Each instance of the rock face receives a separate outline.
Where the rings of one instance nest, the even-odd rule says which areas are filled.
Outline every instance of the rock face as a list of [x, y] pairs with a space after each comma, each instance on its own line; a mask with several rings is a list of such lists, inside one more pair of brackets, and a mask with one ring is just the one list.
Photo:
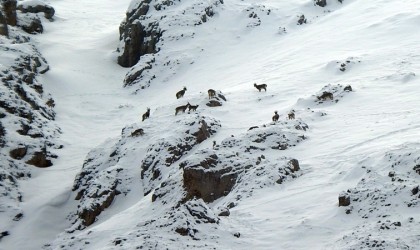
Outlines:
[[211, 202], [229, 193], [235, 184], [237, 179], [238, 175], [231, 167], [220, 169], [216, 169], [217, 165], [222, 163], [217, 161], [218, 157], [215, 153], [202, 158], [204, 159], [197, 165], [186, 162], [180, 165], [184, 167], [183, 178], [184, 182], [184, 186], [187, 192], [187, 196], [186, 199], [196, 198], [200, 198], [207, 202]]
[[120, 44], [117, 49], [119, 53], [118, 64], [124, 67], [133, 67], [126, 76], [124, 82], [124, 86], [131, 86], [139, 84], [138, 89], [143, 89], [148, 87], [158, 74], [153, 72], [152, 67], [157, 64], [167, 66], [172, 73], [182, 62], [185, 59], [173, 57], [169, 60], [155, 56], [163, 48], [172, 41], [184, 39], [188, 39], [194, 36], [193, 30], [198, 26], [208, 21], [215, 13], [215, 7], [224, 2], [220, 0], [214, 0], [202, 2], [197, 1], [150, 0], [135, 0], [131, 4], [126, 13], [126, 19], [120, 24]]
[[169, 167], [185, 155], [196, 145], [204, 141], [216, 132], [220, 127], [220, 123], [216, 120], [204, 117], [194, 116], [193, 118], [189, 117], [185, 120], [180, 121], [177, 125], [183, 128], [184, 132], [179, 133], [179, 137], [171, 138], [163, 138], [147, 148], [148, 153], [141, 164], [141, 178], [144, 184], [144, 195], [146, 195], [152, 191], [162, 180], [162, 173], [165, 171], [161, 168]]
[[17, 1], [15, 0], [2, 0], [3, 11], [8, 25], [15, 26], [17, 25], [17, 16], [16, 12], [17, 6]]
[[[122, 53], [118, 58], [118, 63], [124, 67], [130, 67], [135, 65], [139, 61], [140, 57], [145, 54], [156, 53], [156, 46], [161, 36], [162, 31], [161, 31], [157, 22], [152, 22], [144, 26], [140, 20], [145, 20], [148, 12], [151, 7], [150, 4], [151, 0], [142, 0], [135, 9], [129, 10], [126, 14], [126, 19], [120, 26], [120, 40], [124, 40], [125, 44]], [[168, 5], [172, 1], [166, 1]]]

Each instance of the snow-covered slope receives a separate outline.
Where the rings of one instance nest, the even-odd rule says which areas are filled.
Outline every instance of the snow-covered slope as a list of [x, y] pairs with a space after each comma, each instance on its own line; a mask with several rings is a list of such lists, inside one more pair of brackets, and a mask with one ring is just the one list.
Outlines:
[[[27, 10], [35, 5], [28, 2], [23, 6], [15, 1], [0, 1], [0, 79], [1, 83], [0, 88], [0, 215], [0, 240], [10, 234], [10, 230], [26, 215], [21, 205], [29, 198], [23, 191], [23, 183], [37, 174], [38, 168], [44, 168], [51, 167], [57, 155], [52, 152], [62, 147], [58, 141], [60, 130], [55, 121], [54, 100], [49, 92], [44, 89], [44, 82], [39, 78], [49, 70], [49, 65], [38, 49], [30, 33], [35, 33], [42, 28], [42, 23], [49, 22], [44, 16], [44, 12], [36, 13]], [[44, 4], [39, 8], [48, 8], [53, 11], [51, 7]]]
[[[48, 88], [56, 100], [57, 121], [62, 129], [65, 147], [57, 153], [54, 170], [40, 173], [37, 180], [47, 181], [44, 187], [55, 186], [54, 191], [39, 198], [34, 181], [27, 182], [26, 193], [31, 199], [25, 203], [28, 214], [0, 243], [7, 249], [70, 249], [178, 249], [186, 247], [212, 249], [417, 249], [420, 244], [418, 213], [419, 205], [419, 133], [418, 69], [420, 65], [419, 35], [416, 31], [420, 17], [420, 4], [415, 0], [401, 2], [381, 0], [327, 0], [324, 8], [313, 0], [279, 1], [234, 0], [230, 1], [170, 1], [152, 0], [115, 3], [72, 1], [51, 2], [59, 19], [45, 27], [51, 30], [37, 39], [52, 69], [44, 76]], [[207, 89], [214, 89], [226, 98], [219, 98], [220, 106], [210, 105]], [[27, 233], [47, 218], [58, 226], [43, 228], [33, 235]], [[138, 63], [135, 57], [126, 60], [130, 69], [119, 68], [126, 52], [142, 54]], [[176, 108], [187, 104], [198, 105], [197, 110], [175, 113]], [[141, 122], [141, 116], [148, 106], [151, 110], [149, 118]], [[174, 97], [184, 86], [188, 89], [180, 100]], [[253, 84], [267, 84], [267, 91], [258, 91]], [[118, 43], [117, 27], [122, 19], [121, 39]], [[278, 112], [280, 121], [272, 122], [274, 110]], [[141, 49], [129, 48], [136, 39]], [[128, 8], [126, 20], [122, 14]]]

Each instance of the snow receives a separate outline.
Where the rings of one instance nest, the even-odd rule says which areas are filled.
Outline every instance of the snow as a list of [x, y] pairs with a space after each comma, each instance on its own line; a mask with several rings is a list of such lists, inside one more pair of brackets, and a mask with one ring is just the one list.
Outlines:
[[[377, 0], [344, 0], [342, 4], [332, 0], [326, 8], [315, 7], [310, 0], [288, 1], [226, 1], [215, 9], [216, 15], [197, 27], [177, 25], [167, 36], [195, 33], [193, 38], [186, 36], [179, 40], [165, 39], [149, 73], [158, 77], [144, 90], [138, 84], [123, 89], [124, 76], [129, 70], [117, 66], [118, 27], [128, 7], [135, 8], [136, 1], [45, 1], [56, 9], [55, 22], [44, 23], [44, 34], [34, 37], [41, 52], [52, 69], [39, 79], [56, 100], [56, 121], [63, 133], [61, 137], [64, 148], [55, 152], [59, 157], [49, 169], [33, 169], [33, 178], [22, 182], [24, 201], [21, 206], [25, 216], [0, 243], [0, 249], [39, 249], [46, 243], [58, 249], [62, 244], [71, 250], [73, 244], [82, 249], [119, 249], [112, 241], [118, 237], [128, 239], [123, 248], [131, 249], [149, 241], [143, 238], [137, 243], [135, 235], [143, 229], [151, 229], [147, 233], [155, 236], [161, 246], [170, 246], [172, 239], [175, 249], [187, 245], [225, 249], [370, 249], [365, 244], [371, 231], [374, 239], [391, 239], [382, 249], [418, 249], [420, 224], [417, 217], [418, 203], [410, 208], [398, 198], [392, 200], [390, 223], [384, 219], [377, 225], [377, 217], [365, 219], [355, 211], [359, 208], [367, 209], [371, 204], [351, 204], [356, 207], [351, 214], [346, 214], [346, 207], [338, 207], [338, 195], [349, 189], [383, 190], [387, 195], [392, 193], [387, 175], [392, 169], [386, 154], [407, 155], [400, 174], [409, 183], [401, 199], [408, 199], [411, 187], [420, 183], [420, 177], [412, 169], [417, 162], [420, 131], [420, 103], [418, 99], [420, 56], [418, 27], [420, 6], [416, 0], [397, 1]], [[213, 140], [219, 143], [232, 135], [240, 136], [251, 127], [270, 123], [274, 109], [279, 111], [281, 121], [285, 121], [288, 112], [294, 108], [297, 119], [303, 119], [310, 129], [305, 132], [307, 139], [286, 150], [269, 154], [272, 159], [287, 157], [298, 159], [303, 173], [296, 178], [284, 183], [255, 190], [250, 198], [242, 199], [230, 212], [230, 217], [220, 217], [219, 231], [212, 226], [198, 224], [200, 243], [187, 236], [176, 236], [166, 226], [162, 229], [157, 225], [165, 225], [163, 217], [150, 227], [145, 225], [169, 207], [151, 202], [151, 194], [143, 197], [139, 176], [130, 176], [138, 182], [132, 185], [140, 189], [125, 195], [120, 195], [92, 226], [72, 234], [63, 232], [72, 225], [66, 217], [77, 211], [77, 203], [71, 190], [75, 176], [79, 173], [90, 150], [109, 150], [121, 136], [121, 129], [130, 124], [138, 124], [147, 107], [151, 107], [151, 118], [143, 123], [147, 127], [166, 128], [156, 137], [177, 134], [173, 116], [175, 106], [187, 103], [199, 104], [198, 112], [219, 120], [222, 126], [220, 131], [191, 151], [191, 155], [212, 147]], [[353, 86], [353, 92], [343, 93], [338, 102], [328, 100], [320, 104], [314, 96], [337, 84]], [[142, 155], [129, 154], [120, 164], [132, 168], [130, 173], [138, 173], [148, 145], [156, 142], [156, 138], [150, 138], [137, 152]], [[199, 201], [193, 201], [174, 212], [175, 225], [183, 225], [189, 206], [207, 206], [206, 210], [217, 209], [218, 203], [204, 204]], [[221, 90], [227, 98], [222, 107], [210, 108], [205, 106], [208, 88]], [[173, 11], [179, 17], [178, 11], [199, 1], [181, 1]], [[268, 84], [267, 92], [258, 92], [253, 86], [254, 82]], [[185, 85], [188, 89], [183, 99], [176, 100], [174, 94]], [[168, 181], [176, 182], [183, 178], [178, 172], [172, 172]], [[309, 23], [298, 26], [296, 22], [303, 13]], [[182, 190], [178, 187], [170, 201], [180, 199]], [[261, 22], [248, 18], [250, 12], [256, 12]], [[393, 229], [386, 232], [380, 228], [382, 222]], [[163, 65], [169, 59], [180, 64]], [[389, 211], [381, 207], [376, 216]], [[340, 70], [341, 63], [347, 63], [345, 72]], [[401, 228], [391, 224], [401, 220]], [[308, 107], [315, 112], [308, 116]], [[240, 231], [239, 239], [232, 235]], [[143, 60], [136, 67], [145, 66]]]

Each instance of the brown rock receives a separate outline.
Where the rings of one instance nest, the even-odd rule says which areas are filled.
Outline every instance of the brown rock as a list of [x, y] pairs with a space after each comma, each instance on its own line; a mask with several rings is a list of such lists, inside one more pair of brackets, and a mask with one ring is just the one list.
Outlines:
[[81, 218], [84, 226], [88, 226], [94, 223], [96, 219], [97, 216], [108, 207], [112, 204], [112, 202], [117, 194], [119, 194], [120, 193], [116, 190], [111, 190], [113, 191], [106, 191], [99, 195], [102, 196], [106, 196], [106, 197], [102, 204], [96, 204], [92, 207], [89, 209], [85, 209], [79, 214], [79, 218]]
[[2, 1], [3, 5], [3, 9], [7, 23], [8, 25], [15, 26], [17, 25], [17, 17], [16, 13], [17, 5], [17, 1], [15, 0], [4, 0]]
[[14, 149], [9, 152], [9, 155], [14, 159], [19, 160], [26, 156], [27, 152], [27, 147], [20, 147], [15, 149]]
[[339, 199], [339, 207], [342, 206], [349, 206], [350, 204], [350, 196], [348, 194], [344, 193], [342, 194], [340, 194]]
[[46, 152], [35, 152], [30, 160], [25, 163], [41, 168], [44, 168], [49, 167], [53, 165], [51, 161], [52, 160], [47, 159], [47, 157]]
[[211, 202], [219, 198], [228, 194], [236, 183], [237, 173], [230, 171], [232, 170], [230, 167], [221, 169], [216, 169], [212, 167], [216, 164], [217, 159], [217, 155], [212, 155], [201, 162], [199, 166], [190, 166], [184, 168], [183, 178], [184, 182], [184, 187], [187, 191], [186, 200], [194, 198], [202, 198], [206, 202]]

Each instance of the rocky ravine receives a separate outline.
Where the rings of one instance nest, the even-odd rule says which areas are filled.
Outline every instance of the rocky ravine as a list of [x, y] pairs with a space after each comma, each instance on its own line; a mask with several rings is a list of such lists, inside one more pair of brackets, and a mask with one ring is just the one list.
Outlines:
[[43, 29], [41, 21], [52, 20], [54, 13], [54, 9], [40, 2], [30, 1], [17, 2], [13, 0], [2, 0], [0, 15], [0, 78], [1, 82], [0, 89], [0, 211], [1, 214], [0, 229], [2, 236], [7, 236], [12, 225], [21, 219], [25, 215], [18, 204], [26, 198], [19, 188], [19, 181], [31, 177], [31, 169], [35, 167], [41, 168], [52, 167], [55, 156], [50, 149], [60, 148], [55, 142], [61, 131], [54, 123], [55, 114], [54, 109], [54, 101], [50, 94], [45, 92], [42, 85], [38, 80], [38, 75], [47, 72], [49, 67], [46, 61], [38, 51], [32, 42], [29, 33], [41, 33]]

